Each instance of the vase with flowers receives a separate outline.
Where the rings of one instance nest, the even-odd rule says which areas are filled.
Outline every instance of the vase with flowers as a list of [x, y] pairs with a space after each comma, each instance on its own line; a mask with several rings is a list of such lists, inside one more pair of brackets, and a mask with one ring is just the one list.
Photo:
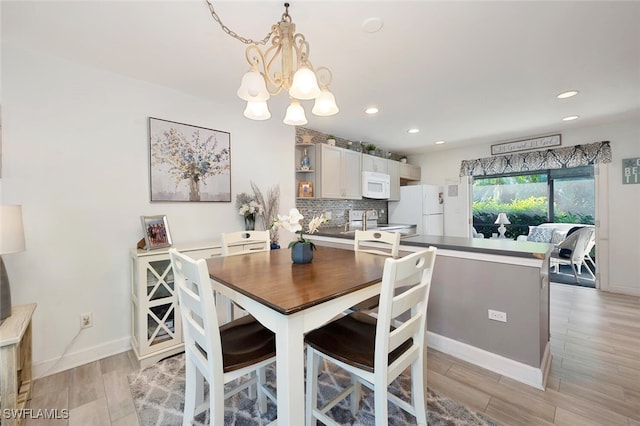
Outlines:
[[[272, 226], [283, 228], [298, 235], [297, 238], [290, 242], [288, 247], [292, 250], [291, 253], [293, 263], [308, 263], [312, 261], [313, 257], [313, 251], [316, 247], [312, 242], [304, 237], [303, 227], [301, 222], [304, 217], [296, 208], [292, 208], [288, 215], [278, 215]], [[308, 225], [307, 234], [312, 234], [316, 232], [321, 224], [329, 221], [323, 215], [312, 218]]]
[[256, 215], [263, 215], [263, 208], [261, 204], [255, 199], [257, 198], [251, 196], [246, 193], [239, 193], [236, 198], [236, 206], [240, 215], [244, 217], [245, 225], [245, 230], [255, 230], [255, 223]]

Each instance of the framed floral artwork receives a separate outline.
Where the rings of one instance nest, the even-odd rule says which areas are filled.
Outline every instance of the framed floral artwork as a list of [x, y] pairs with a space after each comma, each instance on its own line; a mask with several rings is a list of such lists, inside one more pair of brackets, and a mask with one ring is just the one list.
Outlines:
[[145, 248], [148, 250], [165, 247], [170, 247], [172, 243], [168, 225], [167, 217], [164, 215], [157, 215], [153, 216], [141, 216], [141, 220], [144, 234]]
[[150, 181], [150, 196], [152, 201], [231, 202], [231, 194], [230, 133], [156, 118], [149, 117]]

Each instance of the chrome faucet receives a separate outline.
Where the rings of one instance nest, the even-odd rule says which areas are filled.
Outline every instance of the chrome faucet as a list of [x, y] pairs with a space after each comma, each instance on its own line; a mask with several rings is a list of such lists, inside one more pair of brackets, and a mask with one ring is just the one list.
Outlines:
[[373, 212], [377, 217], [377, 211], [372, 209], [373, 210], [364, 211], [362, 217], [362, 230], [365, 231], [367, 230], [367, 219], [368, 213], [369, 213]]

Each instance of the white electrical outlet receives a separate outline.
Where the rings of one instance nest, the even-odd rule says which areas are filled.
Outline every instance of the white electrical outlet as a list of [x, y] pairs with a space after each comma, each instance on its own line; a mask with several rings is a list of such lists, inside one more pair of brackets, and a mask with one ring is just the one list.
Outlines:
[[324, 214], [324, 215], [327, 220], [331, 220], [332, 218], [332, 212], [330, 211], [326, 211]]
[[506, 312], [503, 312], [489, 309], [488, 312], [488, 317], [489, 319], [501, 322], [507, 322], [507, 316]]
[[82, 313], [80, 316], [80, 324], [81, 328], [88, 328], [93, 326], [93, 316], [91, 312], [86, 312], [88, 313]]

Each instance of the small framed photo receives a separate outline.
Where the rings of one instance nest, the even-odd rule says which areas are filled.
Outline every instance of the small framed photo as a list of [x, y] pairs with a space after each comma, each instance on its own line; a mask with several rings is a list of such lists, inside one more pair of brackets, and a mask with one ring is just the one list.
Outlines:
[[312, 182], [308, 181], [301, 181], [299, 184], [299, 197], [313, 197], [313, 186]]
[[172, 244], [168, 223], [166, 215], [156, 215], [154, 216], [141, 216], [141, 220], [144, 234], [145, 247], [148, 250], [165, 247], [170, 247]]

